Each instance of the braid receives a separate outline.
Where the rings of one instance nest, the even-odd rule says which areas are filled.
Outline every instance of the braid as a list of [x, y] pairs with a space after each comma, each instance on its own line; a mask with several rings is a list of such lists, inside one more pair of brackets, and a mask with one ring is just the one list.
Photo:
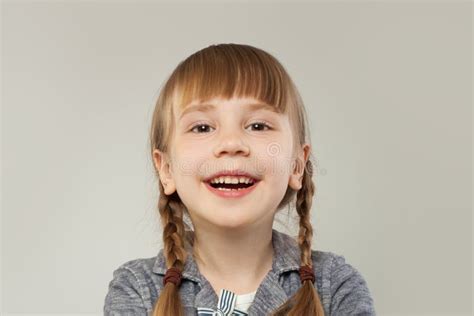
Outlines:
[[300, 275], [302, 279], [302, 286], [291, 298], [274, 312], [271, 316], [297, 316], [301, 315], [316, 316], [324, 316], [324, 311], [319, 296], [313, 283], [315, 278], [308, 277], [308, 274], [313, 274], [312, 260], [311, 256], [312, 252], [311, 248], [311, 244], [313, 232], [310, 218], [310, 214], [313, 196], [315, 191], [315, 187], [312, 178], [312, 164], [309, 159], [306, 164], [308, 168], [305, 168], [302, 181], [302, 188], [298, 191], [296, 201], [296, 210], [300, 218], [299, 224], [300, 226], [298, 238], [298, 243], [301, 250], [301, 260], [302, 266], [300, 269]]
[[159, 203], [159, 208], [163, 226], [164, 256], [165, 254], [167, 268], [176, 267], [182, 270], [183, 269], [186, 256], [186, 252], [184, 246], [184, 234], [183, 211], [180, 202], [175, 201], [171, 198], [163, 194], [160, 196]]
[[185, 227], [183, 219], [184, 206], [177, 195], [177, 193], [173, 193], [171, 196], [167, 196], [161, 183], [160, 184], [160, 195], [158, 205], [159, 210], [163, 227], [164, 255], [166, 259], [166, 265], [169, 271], [179, 275], [179, 279], [178, 283], [166, 282], [153, 311], [153, 316], [163, 316], [172, 315], [183, 316], [184, 312], [179, 293], [180, 275], [183, 270], [187, 254], [185, 247]]
[[315, 187], [312, 178], [312, 163], [308, 159], [307, 166], [309, 167], [307, 172], [304, 171], [302, 188], [297, 192], [296, 206], [296, 210], [300, 218], [299, 224], [300, 228], [299, 227], [298, 244], [300, 245], [301, 253], [301, 260], [302, 264], [312, 267], [311, 250], [311, 244], [313, 233], [313, 231], [310, 219], [310, 214], [313, 197], [315, 191]]

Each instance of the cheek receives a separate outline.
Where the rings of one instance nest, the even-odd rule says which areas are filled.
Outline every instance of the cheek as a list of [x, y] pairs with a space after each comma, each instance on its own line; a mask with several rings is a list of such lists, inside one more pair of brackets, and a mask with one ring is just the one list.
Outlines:
[[209, 158], [208, 148], [204, 146], [198, 146], [194, 143], [190, 142], [191, 143], [177, 143], [174, 149], [175, 155], [173, 170], [175, 171], [175, 175], [179, 177], [190, 177], [203, 176], [207, 175], [206, 170], [203, 171], [203, 166]]
[[200, 156], [194, 155], [184, 155], [177, 159], [174, 167], [175, 175], [178, 177], [194, 177], [201, 174], [199, 171], [201, 169], [200, 166], [204, 160], [199, 157]]
[[288, 144], [283, 143], [279, 142], [271, 142], [264, 147], [258, 154], [257, 158], [258, 166], [258, 172], [263, 174], [274, 178], [278, 178], [287, 177], [289, 174], [292, 162], [291, 156], [291, 150]]

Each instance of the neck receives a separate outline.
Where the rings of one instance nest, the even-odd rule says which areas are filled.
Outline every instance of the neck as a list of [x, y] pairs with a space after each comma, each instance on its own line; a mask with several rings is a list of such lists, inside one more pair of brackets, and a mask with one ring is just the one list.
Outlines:
[[257, 228], [253, 227], [246, 228], [232, 229], [227, 228], [223, 229], [214, 228], [212, 229], [196, 229], [194, 247], [200, 257], [195, 259], [201, 273], [211, 284], [217, 293], [223, 288], [242, 294], [255, 291], [272, 266], [273, 255], [272, 234], [272, 226], [270, 222], [270, 225], [261, 225]]

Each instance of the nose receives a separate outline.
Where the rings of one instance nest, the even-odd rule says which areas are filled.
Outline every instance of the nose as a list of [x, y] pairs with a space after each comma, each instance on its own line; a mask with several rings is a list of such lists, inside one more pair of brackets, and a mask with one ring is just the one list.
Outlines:
[[245, 143], [243, 139], [239, 133], [232, 132], [228, 133], [222, 135], [221, 139], [217, 145], [214, 150], [214, 156], [219, 157], [226, 154], [231, 155], [238, 155], [238, 154], [246, 156], [248, 155], [250, 151], [249, 146]]

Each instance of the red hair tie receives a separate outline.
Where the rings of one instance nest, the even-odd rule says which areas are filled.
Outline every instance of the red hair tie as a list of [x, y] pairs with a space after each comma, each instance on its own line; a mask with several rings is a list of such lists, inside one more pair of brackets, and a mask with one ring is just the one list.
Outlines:
[[300, 278], [302, 283], [307, 280], [311, 280], [311, 281], [313, 284], [315, 280], [315, 276], [312, 268], [306, 265], [302, 266], [301, 266], [299, 270]]
[[177, 287], [178, 285], [178, 288], [181, 283], [182, 275], [181, 271], [177, 268], [176, 267], [172, 267], [167, 270], [163, 281], [163, 285], [166, 285], [167, 281], [168, 282], [174, 283]]

